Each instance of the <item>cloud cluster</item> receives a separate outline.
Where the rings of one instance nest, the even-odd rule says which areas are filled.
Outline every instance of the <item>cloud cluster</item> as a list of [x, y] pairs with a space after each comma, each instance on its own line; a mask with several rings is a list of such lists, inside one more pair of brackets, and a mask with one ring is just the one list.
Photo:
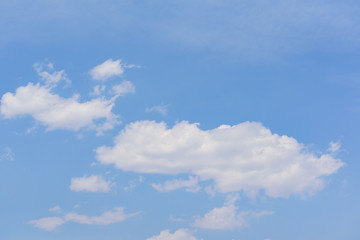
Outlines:
[[193, 236], [193, 232], [187, 229], [179, 229], [172, 234], [170, 231], [171, 230], [165, 230], [161, 231], [159, 235], [148, 238], [147, 240], [197, 240], [197, 238]]
[[[39, 84], [28, 83], [28, 85], [17, 88], [15, 94], [8, 92], [2, 96], [0, 110], [1, 114], [6, 118], [11, 118], [24, 115], [30, 115], [36, 120], [48, 127], [48, 130], [63, 129], [78, 130], [85, 127], [97, 130], [99, 134], [106, 130], [112, 129], [115, 125], [119, 123], [118, 116], [111, 112], [114, 105], [114, 99], [108, 100], [102, 98], [98, 98], [83, 102], [79, 102], [79, 95], [75, 95], [70, 98], [63, 98], [56, 94], [52, 93], [51, 89]], [[99, 120], [103, 120], [103, 122], [99, 122]]]
[[72, 191], [76, 191], [78, 192], [82, 191], [89, 192], [106, 192], [110, 191], [112, 183], [109, 181], [104, 180], [101, 176], [92, 175], [88, 177], [86, 176], [79, 178], [72, 178], [71, 181], [70, 188]]
[[[6, 118], [13, 118], [19, 116], [29, 115], [47, 127], [48, 130], [61, 129], [67, 129], [77, 131], [84, 128], [97, 130], [97, 134], [101, 135], [104, 131], [113, 129], [115, 125], [120, 124], [119, 116], [113, 113], [112, 110], [118, 97], [130, 93], [135, 92], [135, 86], [129, 81], [125, 81], [112, 87], [112, 92], [113, 96], [109, 99], [103, 96], [92, 99], [88, 101], [80, 101], [80, 96], [76, 94], [69, 98], [64, 98], [55, 93], [54, 90], [60, 82], [64, 82], [69, 86], [71, 82], [67, 77], [64, 70], [56, 71], [52, 63], [35, 63], [34, 67], [40, 78], [45, 84], [35, 83], [29, 83], [25, 86], [18, 87], [14, 93], [8, 92], [3, 95], [1, 99], [0, 113]], [[120, 60], [114, 61], [110, 59], [95, 67], [91, 72], [94, 78], [105, 80], [110, 76], [122, 74], [123, 70]], [[96, 85], [91, 95], [98, 96], [105, 92], [106, 85]]]
[[51, 231], [62, 225], [67, 222], [74, 222], [82, 224], [95, 225], [107, 225], [118, 222], [122, 222], [128, 218], [139, 214], [139, 212], [128, 214], [124, 213], [123, 207], [117, 207], [112, 211], [108, 211], [103, 213], [99, 216], [91, 216], [83, 215], [75, 213], [68, 213], [61, 217], [49, 217], [28, 221], [36, 227], [44, 230]]
[[197, 124], [192, 124], [185, 121], [178, 123], [171, 128], [167, 128], [166, 124], [152, 121], [139, 121], [129, 124], [116, 138], [113, 147], [103, 146], [96, 149], [98, 161], [104, 164], [113, 164], [119, 169], [141, 173], [168, 174], [189, 174], [198, 176], [201, 181], [213, 180], [215, 190], [223, 192], [244, 191], [249, 195], [255, 196], [259, 190], [264, 190], [265, 194], [272, 197], [287, 197], [292, 194], [311, 194], [323, 188], [324, 184], [324, 177], [334, 173], [345, 163], [329, 154], [315, 154], [308, 151], [304, 145], [297, 142], [295, 138], [274, 134], [260, 123], [252, 122], [245, 122], [233, 126], [223, 125], [217, 128], [209, 130], [200, 130]]

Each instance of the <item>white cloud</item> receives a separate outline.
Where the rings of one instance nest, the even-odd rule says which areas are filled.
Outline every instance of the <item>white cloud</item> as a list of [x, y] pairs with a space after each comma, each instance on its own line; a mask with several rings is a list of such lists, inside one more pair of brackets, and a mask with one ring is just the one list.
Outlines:
[[171, 180], [167, 181], [163, 184], [151, 184], [151, 186], [155, 189], [160, 192], [167, 192], [176, 190], [182, 188], [186, 188], [186, 191], [191, 192], [198, 192], [201, 188], [198, 184], [198, 177], [196, 177], [190, 176], [188, 180], [178, 179]]
[[115, 84], [112, 88], [115, 94], [119, 96], [122, 96], [126, 94], [127, 93], [134, 93], [135, 91], [135, 86], [129, 81], [124, 81], [120, 84], [116, 85]]
[[72, 178], [71, 180], [70, 189], [73, 191], [77, 191], [77, 192], [81, 191], [90, 192], [106, 192], [110, 191], [112, 183], [109, 181], [104, 180], [101, 176], [92, 175], [88, 177], [86, 176], [79, 178]]
[[341, 147], [341, 143], [339, 142], [333, 142], [331, 141], [329, 145], [330, 145], [328, 149], [329, 152], [335, 153], [339, 151]]
[[46, 86], [50, 87], [54, 87], [61, 81], [65, 81], [67, 85], [71, 85], [71, 82], [66, 75], [64, 70], [59, 71], [55, 71], [53, 64], [54, 63], [48, 62], [50, 63], [36, 63], [35, 62], [34, 67], [36, 71], [40, 77], [45, 83]]
[[127, 171], [133, 171], [139, 173], [174, 174], [185, 173], [198, 176], [202, 180], [214, 180], [215, 189], [222, 192], [243, 191], [249, 195], [255, 195], [258, 191], [263, 189], [268, 196], [275, 197], [287, 197], [291, 194], [306, 194], [313, 193], [323, 188], [324, 184], [323, 177], [334, 173], [345, 163], [328, 154], [316, 155], [308, 151], [304, 145], [299, 143], [293, 138], [284, 135], [280, 136], [273, 133], [259, 123], [253, 122], [246, 122], [233, 126], [224, 125], [211, 130], [202, 130], [198, 128], [198, 124], [191, 124], [185, 121], [178, 123], [172, 128], [168, 129], [165, 123], [157, 123], [153, 121], [140, 121], [129, 124], [116, 138], [113, 147], [102, 146], [96, 149], [98, 161], [104, 164], [114, 164], [117, 168]]
[[51, 231], [56, 229], [56, 228], [60, 226], [66, 222], [65, 220], [59, 217], [46, 217], [48, 218], [43, 218], [36, 220], [32, 220], [28, 222], [36, 227], [47, 231]]
[[24, 115], [30, 115], [36, 120], [47, 126], [48, 130], [59, 129], [67, 129], [76, 131], [82, 128], [96, 129], [99, 135], [106, 130], [112, 129], [115, 125], [119, 123], [118, 116], [111, 112], [114, 105], [115, 98], [108, 100], [101, 98], [96, 98], [86, 102], [79, 102], [79, 95], [75, 95], [71, 98], [63, 98], [56, 94], [52, 93], [51, 89], [41, 85], [38, 83], [35, 85], [29, 82], [28, 85], [17, 88], [15, 94], [8, 92], [2, 96], [0, 110], [1, 114], [6, 118], [11, 118]]
[[125, 220], [130, 217], [134, 216], [140, 213], [140, 212], [129, 214], [124, 213], [123, 207], [118, 207], [113, 211], [109, 211], [105, 212], [99, 216], [92, 216], [82, 215], [75, 213], [68, 213], [61, 217], [51, 217], [43, 218], [36, 220], [32, 220], [28, 222], [38, 228], [49, 231], [55, 230], [55, 228], [67, 222], [74, 222], [82, 224], [95, 225], [108, 225], [114, 223], [121, 222]]
[[117, 76], [123, 74], [124, 70], [124, 66], [122, 64], [120, 59], [118, 60], [113, 61], [112, 59], [109, 59], [102, 63], [103, 64], [98, 65], [91, 70], [90, 73], [93, 79], [98, 80], [104, 81], [113, 76]]
[[100, 95], [104, 92], [106, 87], [105, 85], [101, 85], [100, 87], [100, 85], [96, 85], [95, 87], [94, 85], [93, 91], [89, 94], [92, 95], [98, 96]]
[[48, 210], [52, 212], [56, 212], [60, 213], [61, 211], [61, 207], [59, 206], [55, 206], [51, 208]]
[[246, 223], [247, 218], [261, 217], [261, 216], [274, 214], [270, 211], [255, 212], [249, 211], [238, 212], [238, 208], [235, 204], [236, 198], [233, 198], [226, 202], [223, 207], [219, 208], [215, 208], [206, 214], [201, 218], [196, 219], [192, 226], [200, 228], [218, 230], [229, 230], [243, 227]]
[[2, 151], [0, 153], [0, 161], [6, 160], [7, 161], [14, 161], [14, 157], [15, 155], [11, 149], [10, 147], [4, 147]]
[[171, 232], [170, 234], [170, 230], [163, 230], [159, 235], [148, 238], [147, 240], [196, 240], [197, 238], [193, 236], [193, 232], [187, 229], [179, 229], [172, 234]]
[[161, 105], [157, 105], [150, 108], [146, 108], [145, 111], [146, 112], [157, 112], [163, 115], [166, 115], [167, 113], [167, 112], [169, 105], [159, 104]]

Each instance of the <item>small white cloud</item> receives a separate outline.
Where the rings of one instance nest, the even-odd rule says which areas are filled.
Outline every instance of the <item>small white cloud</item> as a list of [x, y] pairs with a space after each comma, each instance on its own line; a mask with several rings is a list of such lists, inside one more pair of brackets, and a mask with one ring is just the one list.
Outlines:
[[88, 177], [86, 176], [79, 178], [72, 178], [71, 181], [70, 188], [72, 191], [76, 191], [78, 192], [82, 191], [89, 192], [106, 192], [110, 191], [112, 183], [109, 181], [104, 180], [101, 176], [92, 175]]
[[112, 88], [116, 96], [122, 96], [128, 93], [134, 93], [135, 91], [135, 86], [129, 81], [123, 81], [123, 82], [117, 85], [114, 85]]
[[10, 147], [4, 147], [2, 151], [0, 153], [0, 161], [14, 161], [15, 154], [13, 152]]
[[127, 186], [123, 188], [125, 190], [123, 191], [128, 191], [133, 189], [137, 186], [136, 185], [133, 181], [131, 181], [128, 186]]
[[328, 149], [329, 152], [334, 153], [338, 152], [340, 150], [341, 146], [341, 145], [340, 141], [336, 142], [331, 141], [329, 145], [330, 145]]
[[246, 223], [246, 218], [257, 218], [262, 216], [274, 214], [272, 211], [268, 211], [256, 212], [248, 211], [238, 212], [238, 208], [239, 207], [235, 206], [236, 197], [232, 197], [225, 203], [223, 207], [219, 208], [215, 208], [209, 212], [205, 214], [202, 218], [197, 218], [192, 225], [195, 227], [207, 229], [218, 230], [230, 230], [243, 227]]
[[105, 212], [99, 216], [92, 216], [82, 215], [75, 213], [68, 213], [61, 217], [51, 217], [43, 218], [36, 220], [32, 220], [28, 222], [36, 227], [45, 230], [50, 231], [54, 230], [59, 226], [67, 222], [74, 222], [82, 224], [95, 225], [107, 225], [118, 222], [122, 222], [128, 218], [136, 215], [140, 213], [140, 212], [129, 214], [124, 213], [123, 207], [118, 207], [113, 211], [109, 211]]
[[176, 124], [172, 128], [168, 128], [165, 123], [157, 123], [153, 121], [139, 121], [127, 125], [116, 138], [113, 147], [102, 146], [96, 149], [97, 158], [101, 164], [114, 164], [117, 168], [127, 171], [133, 171], [137, 173], [160, 174], [187, 174], [199, 177], [199, 181], [213, 180], [216, 191], [225, 192], [243, 191], [249, 196], [255, 196], [262, 189], [269, 197], [288, 197], [292, 194], [302, 195], [315, 193], [323, 188], [325, 183], [323, 177], [336, 173], [344, 164], [340, 159], [336, 159], [330, 154], [316, 154], [308, 151], [306, 147], [295, 139], [285, 135], [281, 136], [273, 133], [260, 123], [252, 122], [246, 122], [233, 126], [223, 125], [215, 129], [205, 130], [199, 129], [199, 124], [191, 124], [185, 121]]
[[48, 62], [50, 63], [36, 63], [34, 64], [34, 68], [41, 79], [44, 82], [47, 87], [55, 87], [60, 81], [64, 81], [67, 85], [71, 85], [71, 82], [66, 75], [64, 70], [59, 71], [55, 71], [53, 64], [54, 63]]
[[51, 208], [50, 207], [49, 211], [54, 212], [61, 213], [61, 207], [59, 206], [55, 206]]
[[186, 188], [186, 191], [191, 192], [198, 192], [201, 188], [198, 184], [199, 181], [197, 177], [190, 176], [188, 180], [178, 179], [171, 180], [167, 181], [163, 184], [151, 184], [151, 186], [155, 189], [160, 192], [167, 192], [176, 190], [182, 188]]
[[148, 238], [147, 240], [197, 240], [197, 239], [194, 235], [193, 237], [193, 232], [187, 229], [179, 229], [172, 234], [170, 231], [171, 230], [165, 230], [161, 231], [159, 235]]
[[125, 190], [123, 191], [128, 191], [134, 189], [137, 185], [142, 183], [143, 181], [143, 177], [141, 176], [139, 176], [138, 179], [133, 180], [129, 181], [129, 185], [123, 188]]
[[204, 190], [206, 193], [213, 197], [215, 196], [216, 190], [213, 185], [209, 185], [205, 187]]
[[105, 90], [106, 86], [104, 85], [96, 85], [95, 87], [94, 85], [93, 91], [89, 94], [91, 95], [98, 96], [102, 94]]
[[115, 98], [108, 100], [102, 98], [98, 98], [85, 102], [79, 102], [79, 95], [75, 95], [71, 98], [63, 98], [56, 94], [52, 93], [50, 89], [39, 84], [28, 83], [28, 85], [20, 87], [16, 90], [15, 94], [9, 92], [4, 94], [1, 99], [0, 113], [6, 118], [12, 118], [25, 115], [30, 115], [36, 120], [47, 126], [48, 130], [61, 129], [67, 129], [77, 131], [82, 128], [96, 129], [98, 134], [102, 134], [104, 131], [112, 129], [117, 123], [119, 125], [118, 116], [112, 113], [112, 109], [114, 105]]
[[47, 231], [51, 231], [56, 229], [56, 228], [60, 226], [66, 222], [65, 220], [59, 217], [46, 217], [48, 218], [43, 218], [36, 220], [32, 220], [28, 222], [36, 227]]
[[26, 132], [28, 134], [32, 133], [32, 132], [36, 131], [37, 127], [38, 126], [34, 126], [32, 127], [27, 129]]
[[145, 109], [145, 112], [157, 112], [163, 115], [166, 115], [168, 110], [169, 104], [163, 105], [165, 104], [162, 104], [158, 105], [148, 108]]
[[113, 59], [109, 59], [102, 63], [103, 64], [98, 65], [92, 69], [91, 69], [90, 73], [93, 79], [98, 80], [104, 81], [113, 76], [117, 76], [123, 74], [124, 70], [124, 66], [122, 64], [120, 59], [115, 61], [111, 60]]

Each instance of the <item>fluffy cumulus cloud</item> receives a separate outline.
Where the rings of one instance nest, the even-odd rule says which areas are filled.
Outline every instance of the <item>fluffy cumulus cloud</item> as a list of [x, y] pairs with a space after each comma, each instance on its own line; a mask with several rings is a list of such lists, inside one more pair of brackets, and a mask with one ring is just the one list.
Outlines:
[[109, 181], [104, 180], [101, 176], [92, 175], [88, 177], [86, 176], [79, 178], [72, 178], [71, 181], [70, 188], [72, 191], [76, 191], [78, 192], [82, 191], [89, 192], [106, 192], [110, 191], [112, 183]]
[[120, 59], [118, 60], [113, 61], [112, 59], [109, 59], [107, 60], [101, 64], [96, 66], [92, 69], [91, 69], [90, 73], [93, 79], [98, 80], [104, 81], [113, 76], [117, 76], [123, 74], [124, 72], [124, 67], [122, 64]]
[[251, 211], [247, 211], [239, 212], [238, 208], [235, 204], [236, 198], [233, 198], [226, 202], [223, 207], [219, 208], [215, 208], [200, 218], [197, 218], [193, 224], [194, 227], [217, 230], [229, 230], [243, 227], [246, 223], [249, 218], [259, 217], [261, 216], [274, 214], [270, 211], [255, 212]]
[[159, 235], [148, 238], [147, 240], [197, 240], [197, 238], [193, 236], [193, 232], [187, 229], [180, 229], [171, 234], [170, 230], [163, 230]]
[[17, 88], [15, 93], [6, 93], [2, 96], [0, 110], [1, 114], [6, 118], [11, 118], [26, 115], [30, 115], [36, 120], [48, 127], [48, 130], [59, 129], [64, 129], [77, 130], [84, 128], [96, 129], [100, 135], [105, 130], [111, 129], [118, 123], [118, 116], [111, 112], [114, 105], [114, 99], [107, 100], [103, 98], [96, 98], [89, 101], [80, 102], [78, 94], [70, 98], [64, 98], [52, 92], [52, 89], [39, 84], [28, 83], [28, 85]]
[[98, 160], [104, 164], [113, 164], [119, 169], [141, 173], [170, 174], [190, 174], [198, 176], [201, 181], [213, 180], [215, 190], [223, 192], [243, 191], [250, 195], [255, 195], [259, 190], [263, 190], [270, 197], [287, 197], [292, 194], [304, 194], [313, 193], [323, 188], [324, 184], [323, 177], [333, 174], [343, 165], [342, 161], [329, 154], [317, 154], [309, 152], [305, 146], [292, 137], [276, 135], [261, 124], [254, 122], [245, 122], [233, 126], [223, 125], [217, 128], [209, 130], [201, 130], [198, 124], [192, 124], [185, 121], [178, 123], [171, 128], [167, 128], [166, 124], [152, 121], [139, 121], [129, 124], [116, 138], [113, 147], [103, 146], [96, 149]]
[[95, 225], [108, 225], [114, 223], [121, 222], [125, 220], [130, 217], [137, 215], [139, 212], [128, 214], [125, 213], [123, 207], [117, 207], [112, 211], [108, 211], [103, 213], [99, 216], [91, 216], [83, 215], [75, 213], [68, 213], [61, 217], [48, 217], [35, 220], [31, 220], [29, 223], [34, 225], [36, 227], [44, 230], [51, 231], [62, 225], [67, 222], [74, 222], [82, 224]]
[[189, 192], [198, 192], [201, 188], [198, 184], [199, 181], [197, 177], [190, 176], [188, 180], [180, 179], [176, 179], [167, 181], [163, 184], [151, 184], [151, 186], [155, 189], [160, 192], [166, 192], [173, 191], [179, 189], [184, 188]]

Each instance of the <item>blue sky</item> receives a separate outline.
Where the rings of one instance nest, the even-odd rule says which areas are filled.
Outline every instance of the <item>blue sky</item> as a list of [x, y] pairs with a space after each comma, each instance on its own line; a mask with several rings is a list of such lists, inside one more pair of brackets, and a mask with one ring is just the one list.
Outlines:
[[0, 62], [1, 66], [0, 117], [0, 239], [93, 240], [162, 240], [234, 240], [359, 239], [360, 191], [359, 187], [360, 83], [359, 59], [360, 41], [360, 6], [358, 1], [302, 1], [298, 0], [254, 1], [122, 1], [4, 1], [0, 2]]

